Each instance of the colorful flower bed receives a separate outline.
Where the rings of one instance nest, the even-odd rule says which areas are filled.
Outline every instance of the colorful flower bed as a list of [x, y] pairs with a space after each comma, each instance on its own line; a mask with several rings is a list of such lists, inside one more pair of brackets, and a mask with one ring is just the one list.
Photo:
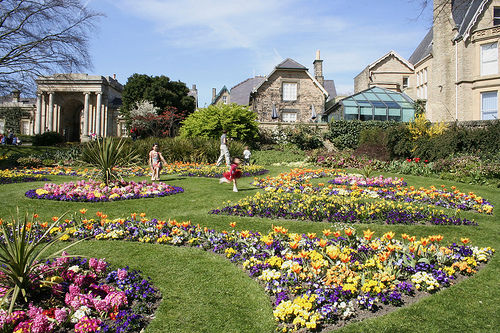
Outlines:
[[111, 201], [146, 198], [159, 197], [180, 193], [184, 191], [181, 187], [172, 186], [161, 182], [149, 184], [145, 181], [139, 182], [132, 182], [119, 181], [111, 183], [107, 186], [103, 183], [99, 181], [89, 180], [82, 180], [75, 182], [71, 182], [60, 184], [46, 183], [44, 187], [27, 191], [25, 195], [30, 198], [66, 201], [75, 201], [94, 202]]
[[[229, 169], [225, 166], [216, 166], [212, 164], [186, 163], [183, 161], [164, 165], [161, 174], [166, 175], [178, 174], [183, 176], [206, 177], [218, 178], [222, 177], [222, 173]], [[22, 175], [47, 175], [70, 176], [76, 176], [82, 178], [95, 178], [99, 175], [97, 169], [75, 169], [68, 167], [47, 167], [28, 169], [15, 169], [12, 171]], [[133, 167], [129, 168], [113, 168], [119, 177], [141, 177], [150, 175], [150, 169], [146, 167]], [[241, 166], [242, 174], [243, 177], [261, 175], [269, 172], [261, 166], [255, 165], [249, 166]]]
[[20, 308], [9, 315], [5, 310], [0, 310], [0, 332], [33, 333], [64, 332], [70, 331], [76, 333], [93, 332], [138, 332], [148, 324], [161, 299], [160, 292], [155, 289], [150, 280], [142, 277], [139, 271], [125, 268], [114, 270], [102, 259], [69, 257], [63, 253], [62, 257], [43, 264], [37, 267], [37, 274], [33, 276], [33, 289], [28, 296], [30, 302], [27, 306], [19, 304]]
[[354, 185], [364, 187], [388, 187], [405, 186], [408, 184], [401, 178], [385, 178], [381, 175], [377, 177], [367, 178], [358, 175], [350, 174], [346, 174], [344, 175], [340, 175], [327, 182], [336, 185]]
[[47, 178], [42, 175], [32, 174], [34, 175], [27, 175], [23, 173], [18, 172], [15, 170], [10, 170], [6, 169], [8, 170], [0, 170], [0, 184], [16, 183], [23, 182], [45, 181], [49, 180]]
[[[493, 205], [485, 199], [471, 192], [467, 193], [461, 192], [453, 185], [450, 191], [443, 186], [439, 189], [434, 186], [426, 188], [421, 187], [417, 189], [412, 186], [407, 188], [396, 184], [406, 184], [401, 177], [396, 179], [379, 177], [371, 178], [372, 186], [367, 187], [367, 183], [364, 178], [342, 173], [338, 170], [319, 169], [314, 172], [309, 169], [296, 169], [288, 173], [281, 174], [276, 177], [256, 178], [253, 184], [268, 191], [291, 193], [306, 193], [321, 196], [335, 196], [356, 197], [408, 202], [438, 206], [460, 210], [473, 211], [480, 213], [493, 214]], [[335, 178], [334, 182], [339, 184], [325, 186], [325, 183], [311, 184], [310, 179], [327, 176], [333, 173]], [[390, 182], [397, 185], [392, 187], [386, 187]], [[351, 186], [343, 185], [348, 179]]]
[[[373, 231], [365, 230], [359, 237], [354, 229], [342, 227], [324, 230], [321, 237], [314, 233], [302, 234], [290, 233], [282, 227], [276, 226], [267, 235], [246, 230], [218, 232], [186, 222], [146, 219], [144, 214], [139, 222], [135, 213], [132, 218], [111, 220], [101, 216], [101, 220], [87, 219], [81, 227], [72, 222], [66, 223], [61, 228], [73, 228], [72, 236], [77, 238], [92, 237], [99, 240], [116, 239], [162, 244], [194, 246], [223, 255], [232, 262], [242, 266], [250, 276], [260, 282], [271, 297], [274, 308], [274, 315], [281, 331], [315, 331], [363, 316], [374, 316], [379, 309], [403, 305], [414, 297], [438, 291], [456, 283], [458, 277], [474, 275], [482, 263], [486, 263], [494, 253], [494, 249], [471, 246], [469, 239], [462, 238], [460, 244], [443, 244], [443, 235], [433, 235], [419, 239], [403, 233], [398, 241], [394, 232], [387, 232], [377, 238]], [[43, 227], [36, 223], [33, 227], [43, 231]], [[231, 223], [231, 227], [235, 227], [236, 223]]]
[[382, 222], [388, 224], [420, 224], [443, 225], [477, 225], [477, 223], [468, 219], [449, 215], [431, 205], [424, 206], [411, 204], [405, 202], [401, 203], [382, 201], [367, 202], [355, 197], [348, 197], [321, 195], [305, 193], [282, 193], [271, 191], [262, 194], [258, 193], [251, 197], [244, 198], [235, 203], [227, 202], [224, 207], [212, 210], [209, 214], [221, 214], [235, 216], [244, 216], [270, 218], [281, 218], [302, 220], [350, 223], [373, 223]]

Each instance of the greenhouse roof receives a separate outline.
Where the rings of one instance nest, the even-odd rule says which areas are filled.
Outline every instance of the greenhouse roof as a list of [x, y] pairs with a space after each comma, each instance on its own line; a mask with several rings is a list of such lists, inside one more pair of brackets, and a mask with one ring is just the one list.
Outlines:
[[323, 118], [332, 119], [342, 119], [349, 120], [353, 119], [366, 120], [385, 120], [402, 121], [407, 122], [414, 118], [414, 109], [413, 100], [405, 94], [379, 87], [372, 87], [341, 100], [333, 105], [328, 103], [326, 105], [326, 111]]
[[378, 87], [373, 87], [348, 97], [340, 101], [341, 104], [345, 106], [366, 107], [395, 109], [414, 109], [413, 104], [413, 100], [405, 94]]

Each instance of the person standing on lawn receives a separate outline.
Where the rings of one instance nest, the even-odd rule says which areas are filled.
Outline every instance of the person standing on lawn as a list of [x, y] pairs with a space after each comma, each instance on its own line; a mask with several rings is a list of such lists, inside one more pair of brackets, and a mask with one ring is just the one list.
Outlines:
[[246, 147], [245, 145], [243, 153], [244, 161], [244, 165], [250, 165], [250, 161], [251, 153], [247, 145]]
[[151, 180], [160, 180], [160, 174], [162, 167], [162, 163], [166, 164], [166, 162], [162, 155], [159, 151], [159, 147], [157, 143], [154, 143], [152, 149], [149, 153], [149, 163], [151, 170]]
[[230, 164], [230, 156], [229, 151], [227, 145], [227, 131], [223, 129], [223, 133], [220, 138], [221, 145], [220, 146], [220, 155], [216, 163], [216, 167], [220, 165], [224, 157], [225, 157], [226, 165], [229, 166]]
[[221, 184], [225, 182], [228, 183], [233, 182], [233, 192], [238, 192], [237, 183], [237, 178], [238, 180], [241, 176], [241, 170], [239, 170], [240, 159], [238, 157], [234, 157], [231, 165], [230, 170], [224, 173], [222, 178], [220, 178], [219, 183]]

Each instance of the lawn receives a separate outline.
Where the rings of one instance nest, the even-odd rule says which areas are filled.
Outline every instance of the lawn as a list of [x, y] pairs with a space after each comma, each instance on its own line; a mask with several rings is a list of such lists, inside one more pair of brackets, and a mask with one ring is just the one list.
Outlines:
[[[146, 332], [271, 332], [275, 327], [270, 300], [262, 287], [242, 270], [221, 256], [193, 248], [114, 241], [101, 242], [87, 241], [76, 246], [71, 251], [82, 255], [104, 257], [114, 264], [140, 269], [161, 289], [164, 298], [153, 322]], [[312, 232], [321, 233], [323, 229], [331, 227], [329, 223], [208, 215], [208, 211], [221, 206], [227, 200], [235, 201], [260, 191], [251, 185], [252, 178], [242, 178], [239, 183], [240, 192], [234, 193], [229, 185], [219, 185], [216, 179], [191, 177], [163, 176], [161, 181], [184, 188], [185, 193], [159, 198], [96, 203], [78, 203], [28, 199], [23, 194], [28, 190], [42, 186], [45, 182], [23, 183], [2, 185], [0, 216], [6, 219], [15, 212], [17, 206], [23, 212], [35, 212], [48, 220], [53, 216], [78, 212], [82, 208], [88, 209], [87, 216], [95, 216], [96, 212], [103, 212], [111, 218], [126, 217], [133, 213], [144, 213], [150, 218], [189, 220], [193, 223], [219, 230], [229, 229], [229, 222], [237, 221], [236, 230], [251, 230], [267, 233], [273, 225], [281, 225], [293, 232], [305, 233]], [[500, 263], [497, 254], [487, 266], [474, 276], [457, 285], [426, 298], [411, 306], [402, 308], [384, 316], [357, 323], [353, 323], [339, 330], [343, 332], [403, 332], [426, 331], [435, 332], [448, 331], [495, 331], [499, 324], [500, 302]], [[477, 221], [480, 226], [444, 226], [368, 225], [379, 236], [392, 229], [399, 239], [402, 232], [422, 237], [439, 233], [445, 237], [443, 242], [448, 243], [459, 241], [461, 237], [469, 237], [474, 245], [500, 248], [498, 208], [500, 204], [500, 190], [490, 187], [474, 186], [436, 179], [410, 176], [403, 176], [409, 185], [428, 187], [432, 185], [456, 186], [463, 192], [473, 191], [491, 202], [496, 207], [492, 216], [461, 212], [463, 216]], [[76, 179], [72, 177], [48, 176], [57, 183]], [[270, 167], [271, 176], [289, 169], [283, 167]], [[367, 225], [354, 225], [358, 232], [367, 229]]]

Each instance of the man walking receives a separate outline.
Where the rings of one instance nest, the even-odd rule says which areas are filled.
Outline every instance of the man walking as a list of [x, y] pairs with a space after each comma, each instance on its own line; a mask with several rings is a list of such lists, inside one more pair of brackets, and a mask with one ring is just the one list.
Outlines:
[[223, 134], [221, 135], [220, 142], [221, 140], [220, 150], [221, 152], [216, 164], [218, 166], [220, 165], [224, 157], [225, 157], [226, 165], [229, 166], [230, 164], [230, 158], [229, 151], [227, 147], [227, 131], [225, 130], [223, 130]]

